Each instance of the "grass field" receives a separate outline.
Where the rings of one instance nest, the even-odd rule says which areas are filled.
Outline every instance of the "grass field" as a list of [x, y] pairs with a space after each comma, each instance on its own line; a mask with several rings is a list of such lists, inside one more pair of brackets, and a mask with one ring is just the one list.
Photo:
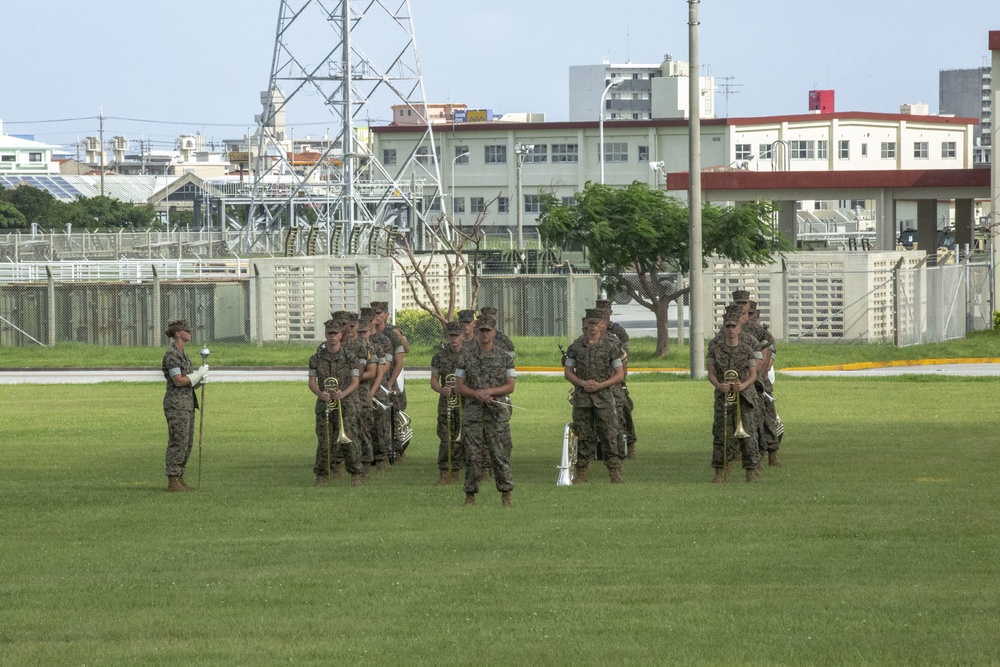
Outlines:
[[[840, 364], [864, 361], [914, 360], [932, 358], [1000, 358], [1000, 332], [976, 332], [963, 339], [905, 347], [869, 344], [824, 344], [779, 342], [776, 368]], [[158, 365], [167, 346], [166, 338], [163, 347], [108, 347], [62, 343], [52, 347], [36, 347], [0, 348], [0, 368], [78, 368], [121, 367], [146, 368]], [[269, 344], [261, 346], [195, 340], [187, 350], [194, 361], [198, 359], [198, 351], [205, 342], [211, 348], [210, 365], [218, 367], [305, 367], [317, 344]], [[656, 340], [652, 338], [633, 338], [630, 342], [630, 368], [685, 368], [689, 367], [690, 347], [672, 344], [668, 358], [654, 358]], [[560, 365], [559, 345], [568, 346], [564, 339], [552, 337], [515, 338], [518, 367], [551, 367]], [[409, 367], [428, 367], [436, 346], [414, 344], [406, 362]]]
[[[408, 383], [415, 436], [408, 458], [357, 490], [342, 479], [329, 489], [312, 488], [312, 396], [303, 383], [216, 384], [208, 386], [201, 490], [190, 494], [165, 494], [162, 470], [165, 437], [160, 384], [1, 385], [3, 474], [0, 501], [0, 665], [91, 665], [458, 664], [897, 665], [996, 664], [1000, 655], [1000, 537], [997, 526], [995, 381], [986, 379], [780, 379], [778, 409], [786, 424], [782, 468], [767, 469], [759, 484], [710, 485], [710, 386], [704, 382], [648, 375], [633, 382], [640, 457], [627, 465], [626, 484], [611, 486], [596, 468], [589, 485], [556, 487], [563, 424], [568, 418], [565, 383], [538, 377], [518, 380], [514, 424], [514, 508], [502, 510], [496, 489], [485, 486], [475, 507], [463, 507], [461, 486], [436, 487], [433, 399], [426, 382]], [[195, 454], [187, 478], [196, 477]]]

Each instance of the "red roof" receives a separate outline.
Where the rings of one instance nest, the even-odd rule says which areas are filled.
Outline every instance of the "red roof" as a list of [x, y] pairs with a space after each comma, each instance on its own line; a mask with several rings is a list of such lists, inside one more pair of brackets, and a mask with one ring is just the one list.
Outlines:
[[[828, 171], [771, 171], [763, 172], [740, 170], [716, 171], [702, 171], [701, 182], [703, 190], [760, 190], [906, 188], [957, 187], [990, 187], [990, 170], [985, 168], [970, 169]], [[667, 189], [672, 191], [687, 190], [689, 186], [689, 172], [676, 172], [667, 175]]]

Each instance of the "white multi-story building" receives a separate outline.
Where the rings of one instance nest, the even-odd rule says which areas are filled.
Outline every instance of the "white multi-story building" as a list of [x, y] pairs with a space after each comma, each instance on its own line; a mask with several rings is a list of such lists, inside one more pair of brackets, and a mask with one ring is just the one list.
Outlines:
[[[569, 70], [569, 121], [597, 120], [603, 115], [605, 121], [617, 120], [681, 119], [689, 117], [689, 63], [673, 60], [668, 54], [662, 64], [613, 64], [606, 61], [599, 65], [571, 66]], [[714, 118], [714, 78], [709, 76], [699, 77], [701, 96], [701, 118]], [[604, 106], [601, 110], [602, 94]]]
[[0, 121], [0, 176], [41, 176], [56, 175], [60, 173], [59, 164], [53, 160], [53, 151], [59, 147], [3, 134], [3, 125]]

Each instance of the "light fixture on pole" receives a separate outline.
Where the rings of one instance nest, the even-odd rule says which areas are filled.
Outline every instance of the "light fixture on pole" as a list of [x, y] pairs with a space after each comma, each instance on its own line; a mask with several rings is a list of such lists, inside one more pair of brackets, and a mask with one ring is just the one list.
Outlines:
[[470, 153], [468, 151], [458, 154], [453, 158], [451, 168], [451, 200], [450, 213], [452, 217], [455, 211], [454, 210], [455, 184], [455, 167], [458, 160], [469, 157]]
[[[662, 173], [665, 180], [666, 179], [665, 166], [665, 161], [651, 161], [648, 163], [650, 168], [655, 174]], [[658, 181], [657, 186], [658, 188]]]
[[622, 83], [624, 78], [612, 78], [602, 93], [600, 98], [599, 119], [599, 153], [600, 175], [600, 182], [603, 186], [605, 182], [605, 161], [604, 128], [605, 104], [607, 95], [612, 88]]
[[518, 251], [524, 250], [523, 227], [523, 216], [524, 206], [522, 192], [522, 169], [525, 158], [534, 151], [534, 145], [517, 143], [514, 149], [516, 160], [516, 203], [517, 247]]

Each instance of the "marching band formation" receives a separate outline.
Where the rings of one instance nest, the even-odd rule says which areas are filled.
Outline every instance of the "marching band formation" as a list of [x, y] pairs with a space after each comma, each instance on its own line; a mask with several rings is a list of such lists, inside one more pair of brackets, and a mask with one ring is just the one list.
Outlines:
[[[402, 372], [410, 343], [398, 328], [388, 324], [388, 303], [378, 301], [356, 313], [337, 311], [324, 325], [325, 339], [309, 360], [309, 388], [316, 397], [314, 411], [317, 442], [314, 466], [315, 486], [324, 487], [340, 476], [342, 463], [354, 486], [363, 486], [373, 469], [380, 472], [404, 457], [412, 435]], [[445, 340], [432, 359], [430, 386], [439, 396], [437, 409], [438, 485], [449, 485], [464, 469], [465, 504], [474, 506], [481, 482], [492, 477], [504, 507], [510, 507], [512, 490], [510, 420], [516, 379], [514, 342], [497, 328], [497, 309], [485, 306], [478, 311], [464, 310], [444, 327]], [[774, 407], [773, 377], [774, 341], [747, 290], [736, 290], [724, 316], [722, 328], [707, 346], [707, 377], [714, 387], [713, 453], [714, 483], [724, 482], [732, 465], [740, 459], [748, 482], [755, 482], [762, 470], [765, 452], [770, 466], [779, 466], [778, 453], [783, 427]], [[603, 461], [611, 483], [624, 483], [624, 461], [637, 457], [633, 415], [634, 405], [627, 388], [629, 336], [622, 325], [611, 321], [611, 301], [598, 300], [582, 320], [583, 333], [561, 355], [565, 379], [571, 384], [568, 399], [572, 407], [572, 421], [565, 426], [558, 485], [588, 483], [592, 461]], [[196, 370], [183, 351], [192, 334], [186, 321], [178, 320], [167, 327], [172, 344], [164, 358], [163, 373], [168, 382], [164, 408], [168, 423], [167, 491], [194, 490], [182, 480], [193, 437], [194, 388], [207, 376], [207, 349], [203, 351], [203, 365]]]

